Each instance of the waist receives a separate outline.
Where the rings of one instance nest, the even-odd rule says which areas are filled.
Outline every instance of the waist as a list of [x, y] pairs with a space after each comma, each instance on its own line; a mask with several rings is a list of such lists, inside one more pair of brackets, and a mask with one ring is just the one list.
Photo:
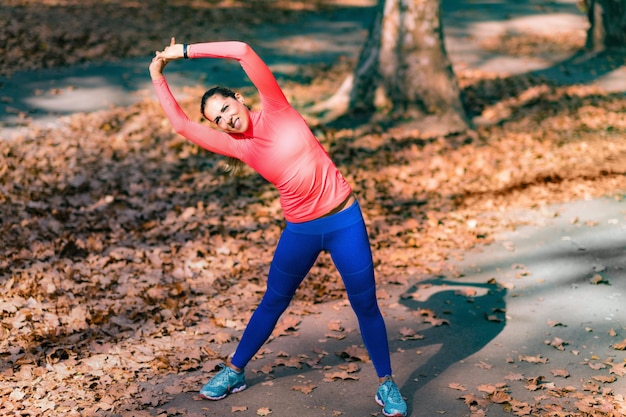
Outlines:
[[[363, 222], [361, 210], [357, 199], [353, 197], [352, 201], [347, 198], [344, 207], [334, 214], [328, 214], [313, 220], [297, 223], [286, 222], [286, 228], [294, 233], [307, 234], [316, 234], [316, 235], [333, 232], [350, 226], [359, 222]], [[343, 206], [342, 202], [338, 207]]]
[[328, 217], [340, 212], [350, 207], [356, 200], [353, 193], [351, 193], [348, 197], [337, 206], [333, 209], [327, 213], [321, 216], [320, 218]]

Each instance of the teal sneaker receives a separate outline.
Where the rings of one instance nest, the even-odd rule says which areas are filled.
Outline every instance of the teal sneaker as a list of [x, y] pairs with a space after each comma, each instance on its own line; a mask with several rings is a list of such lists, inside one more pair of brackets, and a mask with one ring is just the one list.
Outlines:
[[407, 406], [403, 398], [397, 385], [393, 381], [390, 376], [387, 376], [384, 382], [380, 384], [375, 397], [377, 403], [384, 408], [382, 411], [385, 416], [392, 417], [403, 417], [407, 415]]
[[224, 364], [220, 364], [221, 370], [206, 383], [200, 391], [200, 396], [209, 400], [219, 400], [224, 398], [231, 393], [236, 393], [244, 390], [247, 388], [245, 380], [245, 376], [244, 372], [239, 373]]

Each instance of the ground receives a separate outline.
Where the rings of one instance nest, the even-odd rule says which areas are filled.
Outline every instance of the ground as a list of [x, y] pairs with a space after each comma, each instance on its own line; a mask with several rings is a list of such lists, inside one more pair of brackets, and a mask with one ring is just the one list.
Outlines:
[[[7, 399], [5, 415], [178, 415], [181, 409], [160, 408], [178, 394], [193, 392], [220, 359], [229, 353], [263, 290], [264, 276], [283, 222], [275, 191], [251, 171], [234, 178], [220, 172], [221, 159], [199, 149], [173, 133], [153, 97], [142, 96], [132, 104], [67, 116], [52, 130], [35, 125], [28, 113], [16, 112], [26, 133], [0, 143], [0, 283], [4, 291], [0, 303], [2, 325], [0, 394]], [[438, 279], [461, 279], [456, 261], [472, 250], [493, 243], [498, 235], [538, 221], [534, 217], [510, 216], [514, 210], [540, 211], [552, 204], [608, 196], [620, 202], [626, 189], [626, 100], [621, 93], [582, 83], [563, 83], [545, 73], [528, 72], [506, 77], [475, 66], [456, 65], [466, 107], [475, 123], [475, 132], [451, 137], [425, 137], [417, 132], [362, 126], [342, 130], [320, 122], [316, 114], [304, 114], [361, 199], [369, 228], [382, 295], [393, 294], [404, 302], [384, 302], [391, 315], [419, 321], [418, 329], [400, 329], [404, 340], [419, 340], [426, 327], [439, 327], [443, 324], [434, 312], [409, 305], [420, 297], [412, 295]], [[368, 2], [176, 1], [24, 1], [0, 1], [2, 28], [0, 72], [8, 81], [20, 71], [144, 57], [170, 37], [205, 40], [208, 32], [217, 38], [235, 33], [249, 38], [255, 25], [270, 21], [278, 27], [304, 19], [333, 19], [339, 12], [367, 10]], [[273, 338], [289, 339], [301, 324], [330, 306], [342, 307], [345, 291], [328, 257], [322, 256]], [[332, 95], [354, 64], [353, 55], [333, 61], [313, 63], [295, 79], [284, 80], [285, 92], [303, 112], [315, 99]], [[585, 36], [578, 31], [571, 35], [487, 35], [479, 46], [492, 54], [534, 58], [542, 55], [575, 53]], [[491, 404], [498, 403], [513, 415], [610, 415], [620, 401], [607, 387], [596, 388], [605, 408], [573, 401], [548, 410], [537, 399], [516, 404], [500, 386], [481, 387]], [[357, 339], [349, 337], [354, 346], [342, 346], [338, 360], [329, 361], [330, 380], [354, 380], [354, 363], [366, 361]], [[257, 372], [269, 375], [278, 367], [319, 365], [313, 359], [267, 350], [278, 358]], [[190, 114], [195, 114], [200, 85], [187, 88], [183, 104]], [[619, 354], [623, 349], [623, 321], [605, 345]], [[484, 284], [495, 298], [510, 285], [504, 276]], [[319, 399], [324, 391], [310, 384], [298, 384], [296, 391]], [[352, 332], [331, 321], [326, 328], [332, 340]], [[579, 398], [588, 386], [557, 391], [564, 399]], [[469, 410], [476, 414], [487, 399], [466, 398]], [[618, 361], [591, 365], [615, 368], [614, 379], [624, 376]], [[495, 310], [489, 321], [500, 325], [504, 310]], [[9, 105], [15, 99], [0, 92], [2, 102]], [[317, 361], [329, 360], [328, 352], [319, 351]], [[520, 355], [519, 362], [544, 359]], [[554, 338], [547, 345], [556, 349], [562, 345]], [[167, 385], [174, 375], [179, 385]], [[525, 382], [540, 384], [534, 376]], [[570, 61], [572, 72], [580, 69]]]

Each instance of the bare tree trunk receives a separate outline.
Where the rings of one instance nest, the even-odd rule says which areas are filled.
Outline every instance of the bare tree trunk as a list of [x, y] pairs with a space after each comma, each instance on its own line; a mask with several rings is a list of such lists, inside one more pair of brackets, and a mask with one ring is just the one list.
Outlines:
[[584, 0], [579, 2], [579, 6], [586, 8], [587, 13], [590, 24], [587, 34], [586, 49], [593, 52], [598, 52], [613, 48], [622, 48], [626, 46], [626, 0]]
[[415, 125], [425, 121], [429, 124], [438, 123], [440, 131], [448, 129], [448, 133], [466, 130], [469, 124], [461, 101], [459, 87], [444, 45], [440, 4], [440, 0], [379, 0], [378, 9], [367, 40], [362, 50], [354, 75], [354, 80], [349, 102], [349, 109], [354, 112], [378, 110], [404, 121], [411, 120]]

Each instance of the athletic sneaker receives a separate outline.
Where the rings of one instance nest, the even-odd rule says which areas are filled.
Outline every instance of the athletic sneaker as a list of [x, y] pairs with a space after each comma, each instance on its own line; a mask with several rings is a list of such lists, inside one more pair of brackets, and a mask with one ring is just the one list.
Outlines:
[[242, 391], [246, 389], [245, 375], [243, 371], [240, 374], [224, 364], [220, 364], [221, 370], [206, 383], [200, 391], [200, 396], [206, 399], [213, 400], [219, 400], [225, 398], [228, 394]]
[[392, 380], [388, 375], [383, 383], [380, 384], [375, 397], [377, 403], [383, 407], [383, 415], [390, 417], [403, 417], [407, 415], [407, 406], [403, 398], [397, 385]]

